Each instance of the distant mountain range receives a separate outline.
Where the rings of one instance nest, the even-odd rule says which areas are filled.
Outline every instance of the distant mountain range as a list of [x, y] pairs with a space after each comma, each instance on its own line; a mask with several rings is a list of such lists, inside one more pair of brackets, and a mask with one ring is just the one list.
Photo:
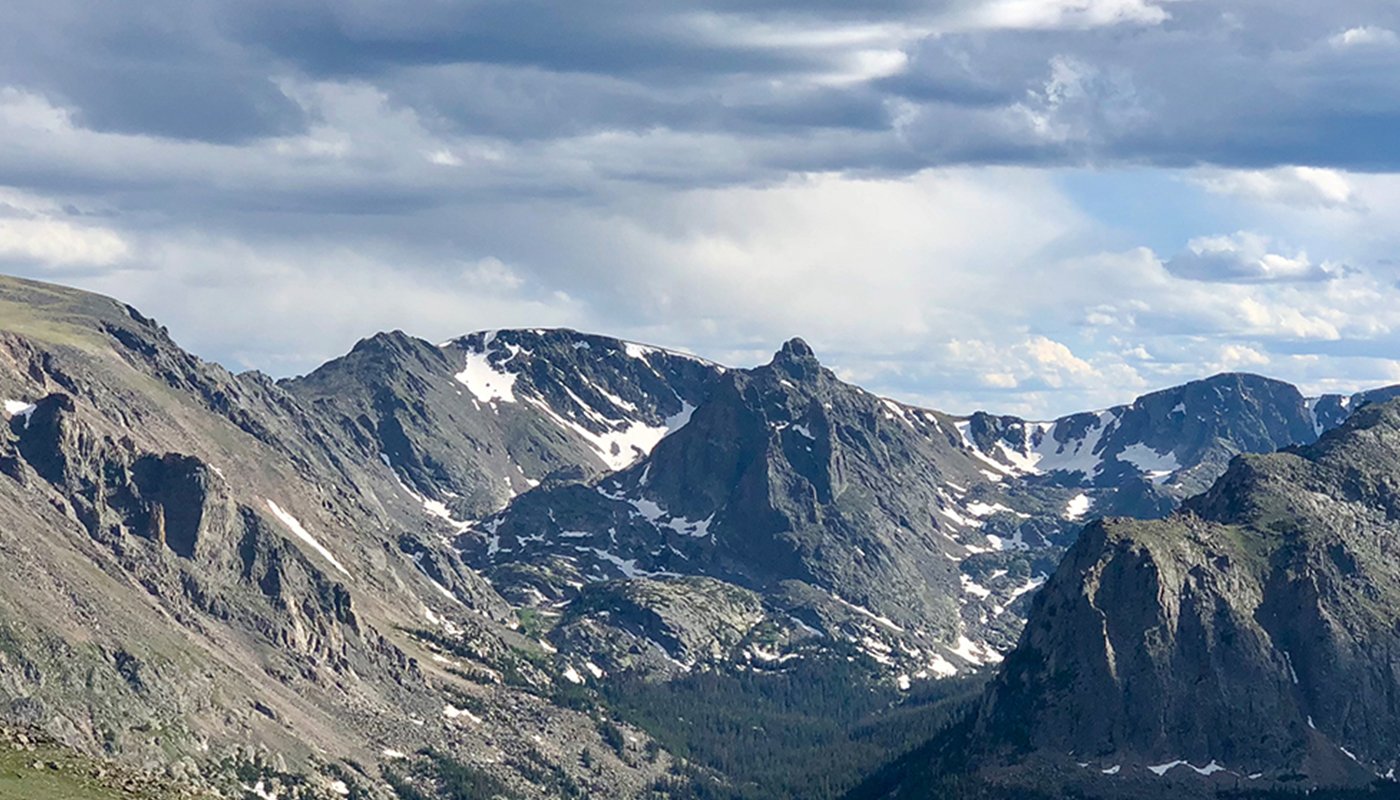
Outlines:
[[452, 797], [456, 779], [513, 797], [692, 797], [696, 780], [725, 781], [599, 708], [596, 694], [621, 679], [666, 683], [701, 673], [779, 674], [860, 660], [893, 697], [939, 680], [997, 674], [975, 712], [864, 789], [915, 797], [902, 775], [964, 775], [993, 786], [1056, 786], [1123, 797], [1167, 786], [1210, 792], [1228, 773], [1262, 785], [1358, 784], [1389, 769], [1389, 651], [1391, 487], [1396, 481], [1390, 387], [1350, 396], [1304, 397], [1293, 385], [1253, 375], [1223, 374], [1146, 395], [1130, 404], [1038, 422], [980, 412], [965, 418], [898, 402], [840, 381], [800, 338], [787, 342], [765, 366], [735, 369], [669, 350], [568, 330], [495, 330], [435, 344], [397, 332], [374, 335], [305, 377], [276, 381], [255, 373], [236, 375], [183, 352], [155, 322], [119, 302], [50, 285], [0, 277], [0, 656], [0, 716], [82, 750], [172, 769], [195, 786], [286, 797]]

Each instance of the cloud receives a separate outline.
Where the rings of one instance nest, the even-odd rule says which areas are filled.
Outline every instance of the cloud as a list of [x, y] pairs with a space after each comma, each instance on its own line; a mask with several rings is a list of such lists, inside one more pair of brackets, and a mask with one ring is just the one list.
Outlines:
[[[188, 348], [237, 368], [256, 367], [281, 375], [304, 371], [375, 330], [399, 327], [434, 341], [484, 327], [568, 325], [691, 350], [732, 364], [761, 363], [789, 335], [808, 337], [825, 363], [881, 393], [956, 411], [984, 408], [1043, 416], [1124, 401], [1138, 391], [1200, 376], [1207, 369], [1250, 368], [1251, 351], [1271, 360], [1258, 366], [1287, 378], [1297, 356], [1345, 343], [1358, 351], [1328, 356], [1336, 375], [1374, 376], [1400, 328], [1400, 291], [1381, 275], [1347, 272], [1327, 281], [1206, 282], [1177, 276], [1148, 248], [1084, 254], [1098, 235], [1094, 224], [1043, 170], [985, 169], [929, 170], [912, 177], [799, 176], [767, 187], [677, 189], [662, 185], [582, 205], [569, 196], [468, 203], [389, 216], [299, 212], [280, 230], [231, 228], [222, 234], [147, 225], [139, 215], [63, 217], [74, 223], [110, 226], [129, 245], [126, 257], [102, 270], [26, 267], [21, 270], [120, 296], [161, 319]], [[27, 197], [28, 208], [64, 209], [67, 200]], [[1238, 250], [1250, 239], [1225, 237]]]
[[1305, 251], [1289, 256], [1270, 251], [1273, 245], [1268, 237], [1244, 231], [1228, 236], [1216, 236], [1193, 239], [1184, 251], [1165, 262], [1166, 268], [1175, 275], [1192, 280], [1234, 283], [1318, 281], [1335, 279], [1344, 271], [1344, 267], [1328, 262], [1314, 265]]
[[[889, 89], [904, 93], [912, 106], [902, 133], [930, 159], [1046, 163], [1150, 163], [1166, 166], [1215, 165], [1243, 169], [1290, 165], [1378, 170], [1395, 168], [1396, 159], [1385, 152], [1384, 136], [1400, 119], [1400, 88], [1382, 77], [1400, 67], [1400, 47], [1337, 47], [1317, 30], [1336, 29], [1336, 20], [1368, 15], [1380, 22], [1397, 17], [1396, 13], [1361, 9], [1358, 3], [1289, 4], [1285, 15], [1274, 5], [1232, 3], [1223, 14], [1217, 4], [1173, 3], [1168, 20], [1138, 27], [1128, 36], [1118, 27], [1081, 31], [1010, 31], [945, 35], [923, 41], [911, 57], [910, 68]], [[1356, 42], [1386, 38], [1368, 28], [1349, 37]]]
[[996, 29], [1082, 29], [1121, 25], [1157, 25], [1169, 19], [1170, 15], [1160, 2], [1145, 0], [993, 0], [976, 4], [968, 10], [963, 18], [969, 27]]
[[128, 254], [127, 245], [118, 234], [108, 229], [77, 226], [67, 222], [51, 219], [29, 220], [0, 219], [0, 260], [16, 263], [36, 262], [50, 266], [103, 266], [117, 263]]
[[557, 9], [503, 0], [387, 6], [319, 0], [295, 3], [151, 0], [138, 11], [70, 0], [21, 0], [12, 24], [0, 27], [0, 173], [23, 201], [0, 213], [0, 250], [6, 269], [80, 283], [145, 305], [202, 355], [283, 374], [304, 369], [378, 327], [405, 327], [434, 339], [485, 326], [569, 324], [693, 349], [730, 361], [764, 360], [776, 342], [796, 333], [811, 338], [825, 360], [883, 392], [945, 406], [1064, 411], [1126, 399], [1123, 393], [1197, 375], [1205, 365], [1257, 365], [1313, 382], [1378, 379], [1399, 349], [1400, 154], [1392, 144], [1400, 119], [1400, 9], [1366, 0], [1199, 3], [1144, 0], [873, 0], [714, 0], [702, 6], [665, 0], [609, 0]]
[[1195, 181], [1212, 193], [1230, 196], [1257, 202], [1307, 209], [1314, 208], [1351, 210], [1356, 211], [1365, 209], [1347, 176], [1337, 170], [1291, 166], [1265, 170], [1232, 171], [1220, 170], [1210, 171], [1196, 177]]
[[1269, 356], [1249, 346], [1232, 344], [1219, 347], [1212, 368], [1222, 371], [1231, 371], [1246, 367], [1256, 367], [1269, 364], [1271, 360]]
[[472, 289], [492, 293], [500, 293], [513, 292], [522, 288], [525, 282], [521, 276], [498, 259], [493, 257], [486, 257], [463, 269], [461, 276], [463, 283]]
[[15, 265], [37, 264], [45, 268], [100, 267], [118, 263], [128, 256], [130, 251], [127, 243], [119, 233], [107, 227], [96, 225], [44, 198], [0, 186], [0, 262]]
[[291, 133], [308, 123], [300, 107], [281, 92], [275, 80], [280, 67], [258, 50], [229, 42], [221, 25], [227, 11], [220, 3], [155, 0], [132, 9], [70, 0], [16, 0], [0, 38], [0, 81], [49, 98], [57, 105], [70, 109], [80, 125], [96, 130], [228, 143], [246, 142], [266, 136]]
[[[1054, 408], [1061, 411], [1082, 410], [1095, 404], [1088, 399], [1097, 395], [1101, 403], [1106, 395], [1096, 394], [1100, 387], [1110, 384], [1121, 398], [1150, 384], [1140, 371], [1116, 354], [1100, 353], [1088, 359], [1078, 355], [1065, 343], [1039, 334], [1000, 340], [986, 339], [953, 339], [943, 348], [942, 361], [953, 375], [965, 376], [977, 385], [997, 391], [1000, 396], [994, 409], [1001, 413], [1024, 413], [1044, 416], [1046, 406], [1035, 407], [1035, 402], [1044, 403], [1047, 397], [1057, 397]], [[964, 411], [973, 409], [954, 405], [949, 407]]]
[[1334, 47], [1341, 48], [1366, 47], [1393, 47], [1400, 46], [1400, 37], [1392, 30], [1381, 27], [1367, 25], [1351, 28], [1335, 35], [1329, 40]]
[[101, 132], [255, 147], [264, 138], [296, 138], [325, 122], [296, 86], [372, 87], [397, 111], [410, 111], [438, 138], [484, 136], [555, 141], [607, 132], [644, 140], [666, 130], [682, 142], [719, 133], [703, 147], [741, 151], [748, 170], [727, 180], [765, 179], [764, 168], [891, 170], [908, 173], [932, 166], [992, 162], [1211, 164], [1253, 168], [1283, 164], [1379, 168], [1396, 163], [1389, 135], [1400, 116], [1400, 91], [1388, 77], [1400, 64], [1400, 49], [1392, 46], [1400, 13], [1357, 0], [1330, 3], [1214, 4], [1144, 0], [891, 0], [857, 5], [759, 0], [723, 0], [699, 9], [689, 4], [617, 0], [543, 11], [536, 4], [493, 1], [464, 4], [412, 3], [389, 11], [369, 4], [311, 0], [299, 3], [152, 0], [138, 13], [65, 1], [20, 0], [25, 9], [0, 37], [0, 81], [67, 111], [78, 126]]
[[257, 369], [279, 376], [303, 373], [325, 360], [348, 350], [357, 340], [380, 330], [401, 329], [436, 342], [477, 329], [529, 325], [592, 328], [587, 311], [564, 291], [535, 284], [492, 257], [461, 267], [457, 276], [445, 275], [402, 261], [392, 270], [384, 252], [333, 243], [286, 242], [250, 246], [234, 241], [185, 234], [141, 243], [127, 262], [113, 269], [69, 274], [63, 281], [115, 296], [157, 316], [186, 348], [236, 369]]

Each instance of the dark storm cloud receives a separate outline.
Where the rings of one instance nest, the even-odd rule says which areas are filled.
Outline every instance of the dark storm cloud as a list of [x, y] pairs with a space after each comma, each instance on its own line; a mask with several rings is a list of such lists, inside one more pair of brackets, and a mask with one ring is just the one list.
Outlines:
[[248, 49], [230, 44], [215, 26], [212, 5], [204, 2], [84, 3], [71, 0], [20, 1], [7, 6], [0, 29], [0, 83], [44, 93], [58, 104], [75, 110], [81, 123], [96, 130], [223, 142], [238, 142], [298, 130], [304, 122], [303, 110], [277, 88], [270, 65]]
[[[1142, 1], [878, 3], [721, 2], [706, 4], [612, 0], [588, 3], [487, 0], [458, 3], [152, 1], [138, 5], [23, 1], [0, 38], [0, 79], [9, 86], [40, 93], [91, 129], [230, 144], [293, 134], [318, 123], [318, 111], [287, 95], [286, 83], [324, 81], [364, 84], [382, 92], [389, 106], [410, 109], [426, 127], [450, 135], [495, 137], [514, 142], [567, 138], [603, 131], [720, 132], [749, 153], [759, 181], [771, 153], [775, 168], [903, 170], [945, 164], [1005, 163], [1312, 164], [1376, 170], [1395, 168], [1400, 157], [1389, 141], [1399, 116], [1400, 14], [1393, 5], [1356, 0], [1333, 3]], [[822, 138], [805, 154], [790, 140], [773, 149], [772, 141], [831, 129], [852, 132], [848, 148]], [[645, 176], [657, 171], [639, 164], [626, 172]]]
[[600, 0], [584, 3], [505, 0], [411, 5], [319, 1], [298, 3], [258, 2], [231, 5], [224, 14], [239, 39], [298, 64], [309, 73], [324, 76], [371, 76], [392, 68], [470, 62], [528, 66], [557, 71], [614, 75], [644, 75], [655, 81], [688, 84], [703, 76], [746, 74], [763, 75], [802, 72], [817, 63], [813, 56], [787, 49], [749, 43], [723, 34], [744, 32], [740, 26], [728, 31], [714, 27], [721, 17], [736, 24], [853, 24], [906, 21], [928, 15], [945, 3], [879, 2], [870, 4], [773, 2], [724, 2], [700, 4], [662, 0]]

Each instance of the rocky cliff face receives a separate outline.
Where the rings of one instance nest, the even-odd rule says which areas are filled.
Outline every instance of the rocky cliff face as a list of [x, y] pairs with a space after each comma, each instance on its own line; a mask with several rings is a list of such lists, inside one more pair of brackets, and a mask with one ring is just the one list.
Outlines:
[[1034, 603], [1026, 631], [985, 697], [965, 745], [980, 776], [1014, 786], [1060, 785], [1106, 797], [1176, 796], [1239, 784], [1253, 788], [1363, 785], [1394, 772], [1400, 724], [1394, 656], [1400, 646], [1394, 622], [1400, 609], [1400, 494], [1400, 402], [1366, 406], [1315, 444], [1270, 455], [1239, 457], [1208, 492], [1190, 500], [1179, 513], [1160, 521], [1103, 520], [1088, 527]]
[[1182, 496], [1219, 476], [1231, 456], [1313, 441], [1334, 419], [1313, 413], [1333, 401], [1308, 401], [1291, 385], [1251, 375], [1224, 375], [1144, 396], [1132, 404], [1040, 424], [984, 414], [958, 418], [881, 399], [836, 379], [801, 340], [793, 340], [762, 368], [728, 371], [715, 382], [686, 425], [631, 467], [592, 481], [558, 481], [518, 498], [506, 510], [465, 530], [457, 545], [514, 604], [561, 609], [589, 582], [700, 574], [760, 593], [781, 628], [817, 616], [785, 602], [772, 587], [795, 581], [865, 614], [866, 624], [821, 634], [855, 642], [896, 676], [937, 677], [996, 663], [1017, 637], [1030, 595], [1050, 573], [1084, 520], [1111, 511], [1155, 518], [1170, 513]]
[[[290, 797], [387, 796], [386, 776], [395, 772], [433, 780], [421, 748], [449, 754], [522, 796], [553, 796], [560, 781], [636, 795], [665, 768], [665, 760], [633, 759], [603, 743], [594, 721], [546, 700], [557, 676], [527, 667], [511, 607], [443, 541], [452, 530], [379, 460], [380, 441], [341, 417], [320, 412], [261, 375], [235, 376], [182, 352], [155, 323], [110, 299], [3, 278], [0, 293], [0, 557], [0, 711], [10, 723], [38, 728], [70, 746], [168, 770], [187, 780], [240, 794], [239, 781]], [[590, 746], [598, 752], [586, 774], [579, 771], [579, 754]]]
[[515, 496], [551, 478], [585, 479], [628, 466], [644, 456], [669, 432], [683, 426], [725, 369], [699, 359], [659, 349], [565, 330], [514, 330], [477, 333], [436, 346], [399, 332], [380, 334], [360, 342], [349, 354], [326, 364], [306, 377], [283, 382], [282, 387], [364, 441], [371, 453], [440, 515], [473, 520], [502, 508]]
[[984, 477], [985, 464], [963, 443], [953, 418], [871, 395], [836, 378], [801, 340], [792, 340], [765, 367], [725, 372], [685, 425], [635, 465], [593, 482], [546, 485], [517, 499], [507, 510], [474, 526], [457, 540], [462, 552], [513, 602], [551, 609], [566, 606], [588, 582], [703, 575], [761, 595], [772, 625], [856, 644], [905, 679], [953, 674], [999, 660], [996, 644], [1008, 645], [1018, 627], [1013, 609], [1054, 561], [1052, 541], [1078, 528], [1067, 508], [1072, 490], [1053, 486], [1022, 492]]

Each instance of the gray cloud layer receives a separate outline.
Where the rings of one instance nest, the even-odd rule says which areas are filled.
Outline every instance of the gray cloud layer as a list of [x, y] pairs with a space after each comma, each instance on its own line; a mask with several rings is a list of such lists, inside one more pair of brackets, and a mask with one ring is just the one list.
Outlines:
[[[405, 327], [436, 335], [496, 324], [576, 324], [704, 348], [714, 356], [754, 357], [781, 336], [800, 332], [834, 344], [858, 376], [950, 403], [1003, 390], [1025, 404], [1054, 388], [1097, 401], [1104, 385], [1135, 386], [1212, 366], [1290, 369], [1322, 381], [1306, 342], [1357, 342], [1358, 380], [1385, 376], [1395, 267], [1378, 260], [1391, 241], [1355, 235], [1381, 220], [1392, 186], [1357, 176], [1399, 171], [1400, 9], [1387, 0], [974, 0], [845, 2], [601, 0], [589, 3], [150, 0], [141, 4], [16, 0], [0, 33], [0, 268], [100, 287], [149, 304], [209, 356], [279, 372], [301, 370], [375, 327]], [[1144, 170], [1180, 175], [1203, 197], [1227, 198], [1237, 222], [1181, 237], [1163, 259], [1132, 246], [1153, 231], [1108, 231], [1055, 181], [1066, 170]]]
[[286, 81], [368, 83], [445, 135], [547, 140], [595, 131], [721, 132], [737, 140], [828, 134], [821, 141], [773, 153], [752, 142], [755, 161], [784, 169], [868, 168], [900, 170], [952, 163], [1123, 160], [1175, 165], [1207, 162], [1241, 167], [1299, 163], [1390, 170], [1398, 158], [1389, 138], [1400, 115], [1400, 85], [1391, 79], [1400, 63], [1400, 10], [1388, 2], [1070, 0], [860, 4], [764, 2], [687, 3], [617, 0], [581, 4], [493, 0], [473, 3], [245, 2], [153, 0], [136, 7], [91, 2], [21, 0], [3, 34], [0, 71], [11, 85], [42, 93], [92, 129], [225, 143], [304, 132], [317, 123], [317, 110], [286, 94]]

